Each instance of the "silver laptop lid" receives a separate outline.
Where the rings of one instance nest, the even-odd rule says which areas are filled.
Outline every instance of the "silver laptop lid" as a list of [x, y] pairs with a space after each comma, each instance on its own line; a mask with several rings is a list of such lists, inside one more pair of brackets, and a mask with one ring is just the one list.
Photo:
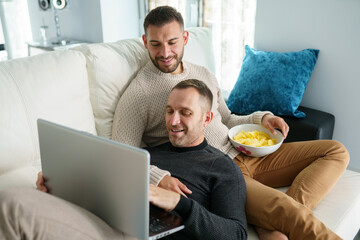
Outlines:
[[149, 183], [149, 168], [150, 156], [147, 151], [126, 145], [87, 133], [75, 130], [43, 120], [39, 119], [38, 126], [42, 167], [44, 176], [52, 176], [46, 180], [51, 194], [55, 195], [80, 206], [90, 211], [100, 217], [111, 226], [119, 230], [141, 239], [147, 239], [149, 230], [149, 203], [148, 199]]

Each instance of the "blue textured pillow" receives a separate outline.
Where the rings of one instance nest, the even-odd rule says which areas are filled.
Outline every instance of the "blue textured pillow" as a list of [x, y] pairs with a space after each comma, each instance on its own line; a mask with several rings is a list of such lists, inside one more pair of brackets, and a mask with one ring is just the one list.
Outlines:
[[249, 114], [255, 111], [263, 111], [267, 110], [272, 112], [276, 115], [284, 115], [302, 118], [306, 116], [303, 112], [297, 110], [301, 101], [309, 79], [316, 63], [318, 56], [319, 50], [311, 49], [307, 49], [297, 52], [288, 52], [284, 53], [276, 52], [259, 51], [246, 46], [246, 53], [238, 79], [234, 87], [229, 96], [227, 103], [229, 109], [233, 112], [240, 114]]

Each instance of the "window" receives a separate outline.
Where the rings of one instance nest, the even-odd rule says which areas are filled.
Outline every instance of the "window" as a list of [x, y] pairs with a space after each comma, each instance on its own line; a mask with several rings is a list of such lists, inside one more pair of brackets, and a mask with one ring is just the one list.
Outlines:
[[5, 42], [8, 58], [10, 59], [27, 56], [27, 47], [26, 42], [32, 39], [29, 14], [28, 11], [27, 0], [0, 0], [0, 15], [2, 23]]

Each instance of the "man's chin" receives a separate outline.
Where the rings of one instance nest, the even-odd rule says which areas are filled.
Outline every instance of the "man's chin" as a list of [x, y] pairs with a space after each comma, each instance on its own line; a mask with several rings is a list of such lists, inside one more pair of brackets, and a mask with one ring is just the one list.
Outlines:
[[170, 143], [171, 143], [173, 147], [182, 147], [181, 141], [175, 141], [174, 139], [170, 139]]
[[164, 66], [157, 65], [158, 68], [161, 72], [166, 73], [171, 73], [175, 71], [176, 69], [176, 67], [172, 66], [168, 66], [162, 67]]

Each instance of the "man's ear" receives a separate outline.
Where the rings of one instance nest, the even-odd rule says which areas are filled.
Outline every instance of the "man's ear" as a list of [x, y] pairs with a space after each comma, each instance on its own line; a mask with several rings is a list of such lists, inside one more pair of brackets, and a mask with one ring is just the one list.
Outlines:
[[213, 112], [209, 111], [205, 113], [205, 117], [204, 126], [205, 128], [208, 124], [209, 125], [213, 118]]
[[142, 37], [143, 42], [146, 49], [148, 49], [147, 44], [147, 39], [145, 34], [143, 34]]
[[188, 42], [189, 36], [189, 32], [188, 31], [184, 31], [183, 38], [184, 36], [184, 47]]

